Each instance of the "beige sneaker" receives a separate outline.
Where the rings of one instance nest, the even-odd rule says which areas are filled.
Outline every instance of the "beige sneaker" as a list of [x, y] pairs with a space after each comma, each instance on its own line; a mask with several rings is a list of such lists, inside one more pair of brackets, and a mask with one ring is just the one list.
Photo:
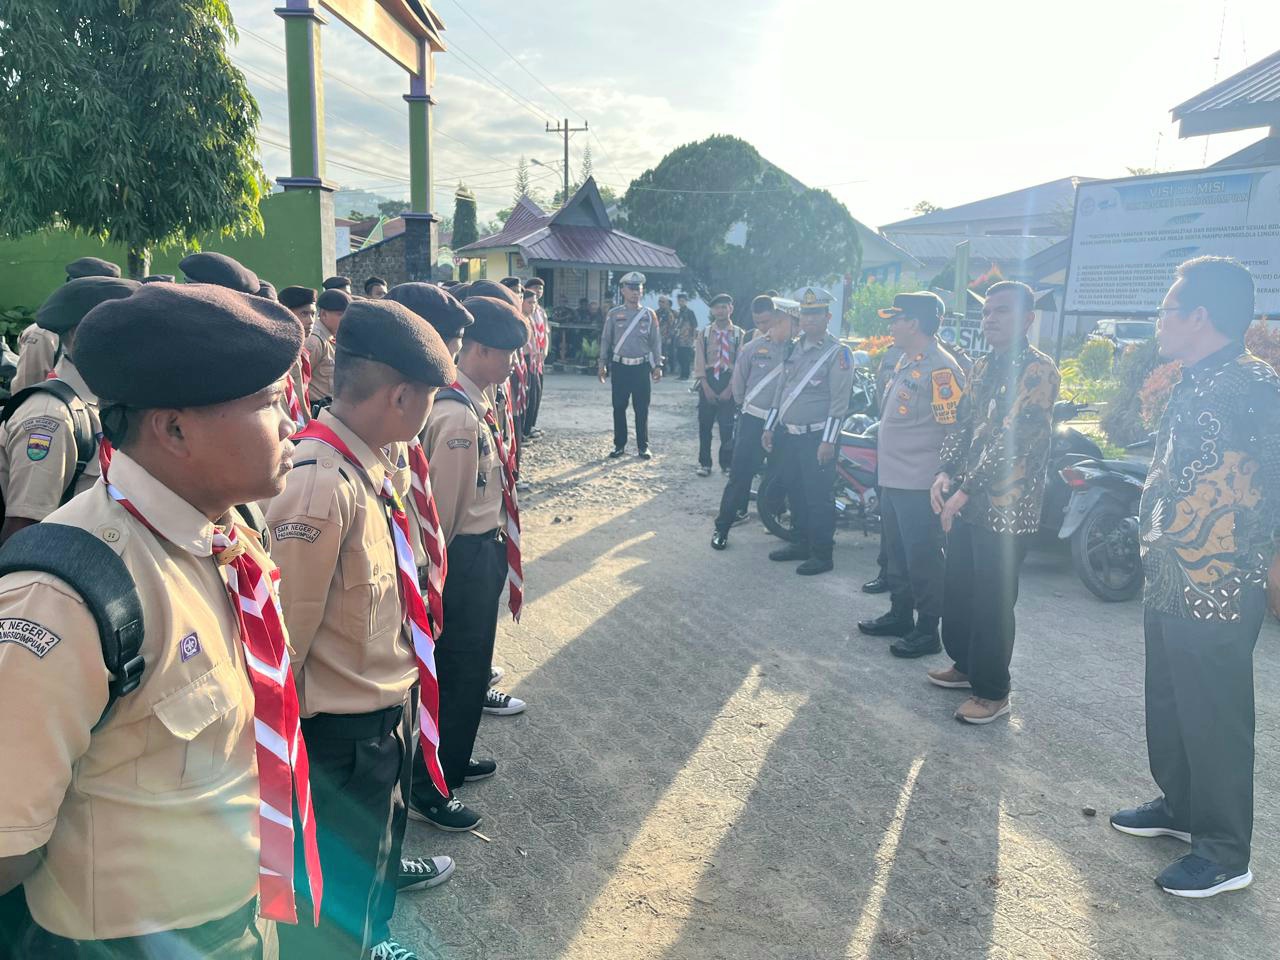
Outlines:
[[1008, 697], [998, 701], [985, 699], [975, 696], [967, 699], [956, 711], [955, 717], [964, 722], [972, 724], [988, 724], [1000, 716], [1010, 712], [1010, 701]]
[[936, 669], [928, 671], [927, 680], [937, 686], [950, 689], [970, 689], [971, 685], [967, 676], [959, 671], [954, 665], [946, 669]]

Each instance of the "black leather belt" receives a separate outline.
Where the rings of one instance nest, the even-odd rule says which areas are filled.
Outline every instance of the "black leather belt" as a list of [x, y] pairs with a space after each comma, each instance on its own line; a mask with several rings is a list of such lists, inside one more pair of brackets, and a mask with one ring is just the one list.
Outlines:
[[304, 736], [317, 736], [322, 738], [360, 740], [385, 736], [400, 725], [403, 717], [404, 705], [399, 704], [379, 710], [357, 714], [320, 714], [300, 721]]

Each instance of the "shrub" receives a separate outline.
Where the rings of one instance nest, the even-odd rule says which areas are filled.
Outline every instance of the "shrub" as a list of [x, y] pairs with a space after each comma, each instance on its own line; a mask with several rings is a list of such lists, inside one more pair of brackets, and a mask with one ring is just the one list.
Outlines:
[[1086, 380], [1102, 380], [1111, 376], [1114, 362], [1115, 352], [1114, 346], [1107, 340], [1094, 340], [1085, 344], [1079, 354], [1078, 360], [1081, 374]]
[[1101, 429], [1112, 443], [1123, 446], [1145, 440], [1150, 431], [1143, 420], [1141, 390], [1151, 372], [1159, 363], [1158, 344], [1153, 339], [1142, 344], [1131, 346], [1125, 350], [1116, 366], [1117, 389], [1114, 398], [1101, 419]]

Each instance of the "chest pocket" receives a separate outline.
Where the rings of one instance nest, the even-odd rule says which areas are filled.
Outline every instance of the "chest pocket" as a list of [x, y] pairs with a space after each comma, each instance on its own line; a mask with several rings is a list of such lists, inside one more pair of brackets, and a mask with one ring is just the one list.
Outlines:
[[889, 385], [890, 393], [885, 408], [886, 416], [892, 419], [909, 420], [916, 419], [920, 412], [921, 397], [922, 391], [919, 380], [910, 379], [909, 373], [908, 378], [896, 380]]
[[145, 751], [136, 762], [138, 787], [152, 793], [163, 794], [198, 786], [214, 780], [226, 771], [244, 728], [252, 720], [241, 713], [243, 681], [234, 662], [223, 662], [196, 680], [159, 701], [147, 721]]
[[[401, 621], [396, 568], [391, 545], [368, 545], [366, 549], [344, 548], [340, 558], [340, 567], [344, 588], [342, 597], [340, 622], [344, 639], [356, 643], [366, 643], [398, 629]], [[380, 514], [369, 518], [369, 523], [381, 522]]]

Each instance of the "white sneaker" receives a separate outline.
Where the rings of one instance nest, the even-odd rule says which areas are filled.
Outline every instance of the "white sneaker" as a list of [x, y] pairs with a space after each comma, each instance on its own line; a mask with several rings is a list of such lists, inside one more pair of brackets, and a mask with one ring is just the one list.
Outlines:
[[505, 674], [504, 668], [497, 666], [491, 666], [488, 685], [490, 688], [496, 686]]
[[492, 688], [486, 691], [483, 710], [487, 714], [501, 716], [509, 716], [523, 713], [528, 706], [524, 701], [506, 694], [499, 690]]
[[370, 960], [419, 960], [418, 955], [411, 950], [402, 946], [396, 941], [389, 939], [373, 946], [369, 953]]

